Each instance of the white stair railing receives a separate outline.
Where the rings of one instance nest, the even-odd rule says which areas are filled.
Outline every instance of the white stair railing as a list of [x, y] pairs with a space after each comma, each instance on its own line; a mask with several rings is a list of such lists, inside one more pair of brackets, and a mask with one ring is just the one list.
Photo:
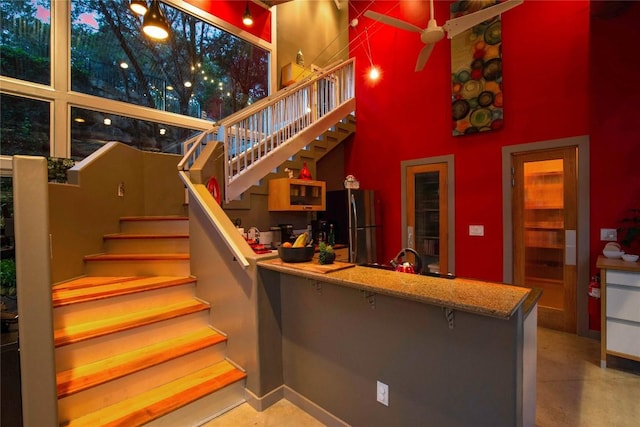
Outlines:
[[317, 124], [327, 128], [326, 121], [336, 122], [355, 110], [355, 82], [354, 78], [355, 60], [351, 59], [326, 69], [317, 71], [306, 79], [226, 118], [219, 122], [218, 136], [224, 144], [225, 160], [225, 200], [228, 202], [238, 197], [245, 191], [319, 135], [322, 131], [313, 132], [312, 128]]

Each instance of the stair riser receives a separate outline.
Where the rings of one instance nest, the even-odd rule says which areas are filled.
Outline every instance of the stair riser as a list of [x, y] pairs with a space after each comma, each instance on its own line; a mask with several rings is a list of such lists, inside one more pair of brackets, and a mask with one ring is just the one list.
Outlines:
[[141, 253], [189, 253], [189, 238], [137, 238], [133, 239], [129, 239], [105, 239], [104, 244], [105, 252], [110, 254]]
[[169, 260], [153, 261], [85, 261], [85, 268], [86, 275], [93, 276], [148, 276], [157, 275], [180, 276], [190, 276], [190, 260]]
[[63, 398], [58, 400], [58, 414], [60, 422], [78, 417], [97, 410], [176, 379], [224, 359], [226, 349], [226, 345], [220, 344], [144, 370], [127, 376]]
[[199, 426], [219, 415], [237, 406], [245, 401], [244, 394], [244, 385], [245, 381], [238, 381], [218, 391], [193, 402], [190, 404], [172, 412], [145, 425], [145, 427], [154, 427]]
[[143, 326], [136, 328], [64, 346], [58, 347], [55, 354], [56, 370], [60, 371], [69, 369], [75, 366], [79, 366], [119, 354], [177, 337], [202, 328], [208, 324], [208, 312], [199, 312], [166, 321]]
[[143, 221], [121, 221], [120, 226], [120, 233], [143, 234], [188, 234], [189, 230], [189, 224], [187, 220], [147, 220]]
[[193, 299], [195, 292], [195, 284], [189, 284], [147, 291], [134, 294], [102, 299], [88, 302], [59, 307], [54, 310], [54, 330], [70, 325], [131, 314], [133, 312], [143, 309], [169, 305], [182, 300]]

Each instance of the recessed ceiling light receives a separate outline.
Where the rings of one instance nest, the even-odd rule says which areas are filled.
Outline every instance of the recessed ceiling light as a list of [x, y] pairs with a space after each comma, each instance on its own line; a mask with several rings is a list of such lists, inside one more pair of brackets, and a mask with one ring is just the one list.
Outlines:
[[184, 86], [188, 88], [192, 87], [192, 83], [190, 81], [186, 81], [184, 84]]

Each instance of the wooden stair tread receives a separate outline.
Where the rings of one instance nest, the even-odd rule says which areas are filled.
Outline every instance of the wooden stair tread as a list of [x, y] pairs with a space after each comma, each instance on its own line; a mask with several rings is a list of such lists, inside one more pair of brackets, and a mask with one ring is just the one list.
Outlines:
[[170, 215], [164, 216], [129, 216], [121, 217], [119, 221], [170, 221], [174, 220], [181, 221], [188, 221], [189, 217], [188, 216]]
[[176, 233], [157, 233], [153, 234], [135, 233], [115, 233], [113, 234], [108, 234], [103, 236], [103, 240], [110, 240], [143, 239], [188, 239], [190, 234]]
[[90, 285], [91, 281], [84, 278], [79, 286], [68, 284], [63, 288], [54, 287], [52, 300], [54, 307], [66, 306], [72, 304], [102, 299], [152, 290], [182, 285], [195, 282], [195, 278], [187, 277], [161, 276], [154, 276], [150, 277], [128, 277], [123, 280], [99, 280], [95, 285]]
[[89, 255], [84, 257], [84, 261], [159, 261], [182, 260], [189, 260], [191, 256], [187, 253], [161, 253], [143, 254], [132, 253], [128, 254], [103, 254]]
[[54, 291], [68, 289], [78, 289], [86, 287], [90, 287], [104, 285], [119, 282], [124, 282], [130, 280], [138, 279], [140, 277], [132, 276], [85, 276], [73, 279], [55, 284], [52, 288]]
[[62, 423], [63, 426], [75, 427], [86, 426], [90, 427], [101, 426], [140, 426], [188, 404], [200, 398], [217, 391], [229, 385], [246, 378], [246, 374], [227, 361], [222, 361], [208, 367], [146, 392], [79, 418]]
[[173, 339], [163, 341], [125, 353], [121, 353], [114, 356], [60, 372], [56, 375], [57, 383], [58, 398], [62, 398], [87, 389], [125, 376], [196, 351], [215, 345], [226, 340], [224, 336], [206, 327], [199, 330]]
[[68, 325], [54, 331], [54, 343], [56, 347], [74, 343], [106, 335], [112, 333], [123, 331], [137, 327], [150, 324], [209, 309], [209, 305], [194, 299], [188, 300], [169, 305], [157, 307], [147, 310], [134, 312], [129, 314], [97, 320], [80, 324]]

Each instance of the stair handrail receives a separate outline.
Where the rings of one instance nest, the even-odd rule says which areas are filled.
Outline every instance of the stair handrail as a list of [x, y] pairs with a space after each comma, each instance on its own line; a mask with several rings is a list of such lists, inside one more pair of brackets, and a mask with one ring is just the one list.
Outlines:
[[[242, 109], [228, 116], [216, 123], [209, 129], [202, 132], [186, 140], [182, 144], [183, 157], [178, 164], [178, 171], [188, 171], [189, 167], [193, 164], [206, 144], [208, 142], [214, 138], [220, 129], [221, 125], [228, 123], [233, 123], [237, 117], [241, 117], [262, 110], [266, 104], [268, 105], [278, 98], [302, 85], [307, 83], [310, 79], [325, 71], [321, 69], [317, 69], [311, 74], [289, 86], [282, 89], [274, 95], [265, 97]], [[331, 65], [331, 68], [340, 63], [339, 61]]]
[[251, 115], [287, 95], [288, 93], [295, 92], [300, 86], [307, 85], [310, 81], [329, 73], [347, 61], [337, 61], [324, 68], [316, 68], [311, 70], [309, 74], [304, 77], [268, 96], [260, 99], [252, 104], [225, 117], [216, 123], [219, 126], [227, 126], [235, 122], [240, 118]]
[[187, 140], [182, 143], [182, 150], [184, 154], [177, 166], [179, 171], [188, 171], [202, 151], [202, 150], [207, 143], [213, 141], [218, 131], [219, 127], [220, 126], [214, 125], [209, 129], [204, 131]]

